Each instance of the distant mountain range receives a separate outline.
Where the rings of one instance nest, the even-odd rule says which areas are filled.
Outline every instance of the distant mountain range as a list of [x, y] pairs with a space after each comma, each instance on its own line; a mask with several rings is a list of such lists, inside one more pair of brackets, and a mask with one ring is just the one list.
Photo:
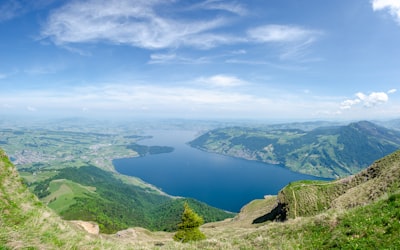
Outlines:
[[400, 148], [400, 131], [386, 128], [367, 121], [362, 121], [340, 126], [326, 126], [315, 128], [316, 123], [302, 124], [302, 128], [311, 128], [311, 130], [296, 129], [292, 126], [277, 125], [260, 128], [238, 127], [218, 128], [205, 133], [188, 143], [193, 147], [203, 150], [246, 159], [259, 161], [271, 164], [278, 164], [297, 172], [323, 177], [332, 178], [344, 177], [356, 173], [370, 165], [374, 161], [391, 153]]

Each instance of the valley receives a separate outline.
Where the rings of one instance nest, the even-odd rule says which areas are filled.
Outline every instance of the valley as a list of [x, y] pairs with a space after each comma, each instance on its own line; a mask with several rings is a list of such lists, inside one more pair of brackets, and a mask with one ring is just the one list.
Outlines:
[[[310, 247], [327, 248], [375, 245], [394, 246], [400, 245], [392, 235], [399, 231], [397, 208], [399, 204], [398, 193], [400, 184], [399, 151], [396, 151], [397, 132], [368, 122], [359, 122], [346, 125], [313, 128], [308, 124], [299, 125], [307, 130], [293, 129], [293, 124], [273, 125], [274, 129], [257, 126], [211, 126], [197, 130], [195, 139], [189, 144], [202, 142], [209, 147], [202, 150], [224, 154], [247, 159], [246, 162], [262, 164], [262, 158], [251, 158], [251, 154], [260, 156], [259, 146], [267, 142], [288, 145], [288, 152], [300, 145], [299, 152], [304, 152], [306, 142], [314, 153], [329, 151], [339, 155], [337, 149], [348, 150], [346, 154], [359, 162], [365, 162], [365, 150], [380, 149], [379, 153], [371, 153], [368, 157], [377, 157], [366, 167], [355, 164], [361, 170], [351, 175], [331, 181], [311, 180], [294, 180], [284, 185], [271, 195], [261, 196], [243, 206], [237, 214], [224, 211], [194, 199], [178, 197], [136, 177], [121, 175], [114, 169], [113, 161], [117, 158], [149, 159], [154, 156], [164, 158], [180, 152], [186, 154], [188, 149], [205, 154], [211, 154], [177, 143], [168, 143], [168, 137], [164, 136], [162, 140], [155, 140], [147, 131], [155, 131], [153, 127], [149, 130], [118, 128], [113, 132], [105, 128], [82, 132], [73, 129], [27, 128], [0, 128], [1, 146], [8, 154], [2, 152], [1, 189], [2, 210], [1, 225], [5, 230], [0, 233], [0, 248], [30, 246], [56, 248], [68, 246], [75, 248], [95, 248], [100, 245], [107, 249], [121, 248], [130, 249], [134, 243], [139, 249], [236, 249], [249, 248], [253, 249], [278, 248], [283, 243], [288, 249]], [[207, 223], [200, 228], [208, 238], [203, 241], [184, 244], [173, 242], [172, 237], [186, 201]], [[350, 144], [340, 144], [343, 133], [348, 140], [356, 143], [362, 150], [351, 151]], [[82, 225], [98, 227], [99, 232], [87, 237]], [[273, 145], [268, 147], [263, 146], [261, 150], [272, 152], [279, 147]], [[169, 124], [165, 132], [182, 126]], [[363, 215], [381, 219], [362, 220]], [[69, 241], [63, 235], [69, 235], [77, 240]], [[384, 154], [387, 150], [394, 150], [379, 158], [377, 154]], [[29, 229], [28, 223], [36, 223], [35, 227]], [[258, 175], [266, 181], [267, 175]], [[245, 152], [245, 154], [235, 154], [231, 152]], [[229, 144], [236, 150], [229, 150]], [[222, 147], [227, 151], [217, 151]], [[8, 158], [16, 164], [15, 168]], [[47, 232], [53, 226], [52, 233]]]

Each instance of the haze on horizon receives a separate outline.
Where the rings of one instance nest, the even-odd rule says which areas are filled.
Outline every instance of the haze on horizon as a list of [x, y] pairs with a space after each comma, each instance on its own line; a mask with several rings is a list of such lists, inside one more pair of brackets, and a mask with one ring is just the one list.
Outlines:
[[276, 1], [202, 0], [194, 1], [172, 0], [88, 0], [84, 1], [64, 0], [5, 0], [0, 2], [0, 31], [2, 35], [0, 43], [0, 115], [50, 116], [199, 118], [238, 119], [326, 119], [333, 120], [378, 119], [400, 118], [400, 96], [397, 90], [400, 79], [400, 0], [349, 0], [327, 1], [307, 0], [303, 1], [283, 0]]

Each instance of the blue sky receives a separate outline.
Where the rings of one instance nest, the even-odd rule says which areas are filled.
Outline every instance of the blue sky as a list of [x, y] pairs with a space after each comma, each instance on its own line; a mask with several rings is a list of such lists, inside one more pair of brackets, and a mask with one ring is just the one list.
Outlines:
[[82, 1], [38, 0], [0, 0], [0, 114], [84, 116], [162, 117], [181, 118], [223, 118], [283, 120], [311, 120], [324, 119], [343, 120], [400, 118], [400, 95], [397, 89], [400, 83], [400, 0], [336, 0], [332, 1], [310, 0], [255, 0], [241, 1], [219, 0], [101, 0]]

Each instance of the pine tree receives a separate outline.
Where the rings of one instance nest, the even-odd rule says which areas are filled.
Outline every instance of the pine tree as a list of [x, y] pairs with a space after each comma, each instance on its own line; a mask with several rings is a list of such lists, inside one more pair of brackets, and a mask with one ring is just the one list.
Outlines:
[[185, 202], [184, 206], [184, 210], [182, 216], [181, 223], [178, 224], [178, 230], [176, 234], [174, 236], [174, 240], [176, 241], [185, 242], [202, 240], [206, 238], [204, 234], [201, 232], [199, 228], [204, 222], [203, 218], [201, 217], [190, 208], [187, 202]]

